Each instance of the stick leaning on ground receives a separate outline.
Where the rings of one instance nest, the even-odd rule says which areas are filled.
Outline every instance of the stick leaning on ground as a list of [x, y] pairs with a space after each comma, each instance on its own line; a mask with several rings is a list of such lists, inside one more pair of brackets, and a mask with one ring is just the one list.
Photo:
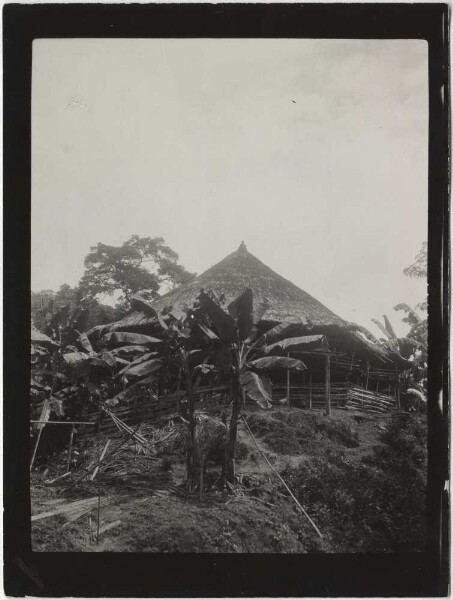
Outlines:
[[304, 515], [309, 521], [319, 536], [320, 538], [324, 538], [320, 531], [316, 525], [294, 495], [286, 483], [280, 475], [272, 465], [258, 444], [243, 414], [240, 415], [245, 425], [247, 430], [253, 441], [257, 449], [263, 457], [269, 468], [274, 472], [291, 496]]

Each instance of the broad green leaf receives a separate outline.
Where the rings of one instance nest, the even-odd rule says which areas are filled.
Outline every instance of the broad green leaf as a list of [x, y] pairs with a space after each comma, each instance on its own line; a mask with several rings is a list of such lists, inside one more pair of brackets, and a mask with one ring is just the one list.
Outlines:
[[160, 369], [162, 366], [163, 361], [159, 358], [153, 359], [139, 364], [127, 370], [127, 376], [142, 377], [149, 375], [154, 372]]
[[327, 341], [325, 336], [321, 334], [316, 335], [296, 337], [284, 339], [265, 347], [263, 350], [266, 354], [277, 351], [286, 351], [299, 349], [303, 350], [320, 349], [326, 348]]
[[124, 390], [112, 398], [106, 401], [106, 404], [113, 406], [117, 405], [119, 403], [129, 403], [135, 399], [143, 396], [145, 392], [146, 387], [148, 386], [156, 380], [156, 375], [151, 375], [143, 379], [136, 383], [129, 386]]
[[59, 399], [51, 396], [50, 401], [50, 405], [51, 409], [57, 416], [62, 417], [64, 416], [63, 402]]
[[125, 346], [111, 350], [110, 349], [110, 354], [116, 358], [117, 356], [126, 357], [132, 357], [144, 353], [149, 352], [149, 348], [147, 346], [137, 345], [133, 345], [129, 346]]
[[294, 328], [294, 323], [283, 322], [267, 331], [255, 342], [254, 346], [259, 346], [263, 344], [267, 344], [271, 343], [275, 341], [284, 335], [289, 329]]
[[89, 354], [93, 353], [93, 348], [88, 338], [86, 333], [81, 333], [77, 341], [79, 345], [81, 345], [83, 349], [87, 351]]
[[393, 328], [387, 316], [385, 315], [383, 315], [385, 325], [386, 329], [390, 335], [390, 336], [392, 339], [396, 339], [397, 337]]
[[106, 362], [110, 367], [114, 368], [117, 364], [117, 360], [110, 352], [106, 351], [104, 351], [99, 355], [99, 359], [100, 358]]
[[203, 374], [208, 374], [215, 370], [215, 366], [211, 364], [207, 364], [203, 363], [196, 366], [195, 366], [193, 370], [194, 372], [199, 371]]
[[70, 366], [73, 367], [77, 366], [85, 362], [89, 358], [90, 358], [87, 354], [80, 352], [72, 352], [64, 354], [63, 353], [62, 357], [65, 363]]
[[57, 348], [60, 344], [53, 340], [48, 336], [42, 333], [38, 330], [32, 325], [31, 330], [31, 340], [32, 344], [40, 345], [51, 348], [53, 347]]
[[132, 362], [127, 364], [128, 365], [119, 372], [119, 375], [122, 375], [129, 371], [129, 369], [149, 360], [153, 357], [157, 356], [158, 352], [150, 352], [152, 353], [148, 353], [144, 354], [136, 359]]
[[387, 339], [391, 340], [392, 339], [391, 335], [387, 330], [385, 326], [376, 319], [372, 317], [371, 321], [377, 326]]
[[138, 294], [133, 294], [129, 299], [130, 304], [133, 309], [155, 319], [161, 325], [162, 329], [166, 330], [168, 326], [158, 312], [153, 307], [151, 304]]
[[217, 304], [212, 299], [208, 294], [202, 291], [198, 297], [199, 308], [196, 312], [202, 315], [207, 314], [214, 325], [221, 340], [225, 343], [231, 343], [237, 340], [237, 334], [234, 322], [231, 316], [227, 313]]
[[49, 400], [45, 398], [40, 415], [38, 420], [44, 422], [37, 424], [37, 429], [39, 430], [44, 428], [45, 424], [49, 419], [51, 411], [51, 405]]
[[297, 359], [284, 357], [274, 356], [256, 359], [252, 361], [248, 364], [254, 368], [260, 370], [281, 368], [286, 369], [298, 371], [305, 371], [307, 368], [305, 364], [301, 361]]
[[244, 340], [248, 338], [252, 332], [253, 322], [253, 291], [248, 287], [243, 293], [228, 305], [228, 310], [230, 315], [233, 319], [238, 331], [240, 340]]
[[201, 331], [211, 340], [218, 340], [219, 338], [217, 335], [204, 324], [200, 322], [197, 323], [197, 324]]
[[263, 408], [270, 408], [272, 399], [271, 394], [271, 382], [269, 378], [264, 376], [261, 376], [249, 370], [244, 370], [240, 376], [240, 382], [242, 387], [246, 394], [260, 406]]
[[78, 331], [83, 331], [87, 329], [90, 312], [88, 309], [83, 309], [80, 307], [76, 308], [71, 317], [71, 323], [72, 327]]
[[137, 333], [127, 332], [113, 332], [107, 334], [102, 337], [99, 343], [100, 346], [105, 346], [112, 347], [118, 344], [143, 345], [153, 344], [157, 344], [161, 343], [161, 340], [153, 337]]

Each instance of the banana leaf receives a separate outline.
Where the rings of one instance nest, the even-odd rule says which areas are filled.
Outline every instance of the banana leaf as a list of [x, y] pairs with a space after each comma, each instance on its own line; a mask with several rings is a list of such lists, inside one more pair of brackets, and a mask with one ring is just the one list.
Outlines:
[[87, 329], [90, 313], [89, 309], [83, 309], [79, 307], [76, 308], [71, 317], [71, 324], [73, 328], [79, 331], [83, 331]]
[[252, 368], [260, 370], [266, 370], [279, 368], [292, 370], [297, 371], [305, 371], [307, 368], [305, 364], [301, 361], [297, 359], [284, 357], [274, 356], [259, 358], [248, 363]]
[[144, 353], [149, 352], [149, 348], [147, 346], [137, 345], [133, 345], [129, 346], [124, 346], [119, 348], [113, 349], [109, 351], [112, 356], [116, 359], [117, 356], [124, 357], [132, 357], [136, 355]]
[[152, 359], [148, 361], [138, 364], [132, 367], [127, 370], [127, 376], [142, 377], [149, 375], [154, 372], [160, 369], [163, 363], [162, 359], [158, 358], [156, 359]]
[[208, 315], [215, 327], [222, 342], [227, 343], [231, 343], [237, 341], [237, 333], [233, 318], [227, 313], [217, 304], [212, 299], [208, 294], [202, 291], [198, 297], [199, 307], [196, 312], [201, 315]]
[[61, 355], [64, 361], [68, 366], [75, 367], [85, 362], [86, 362], [89, 357], [87, 354], [80, 352], [72, 352]]
[[62, 417], [64, 416], [63, 401], [60, 399], [56, 398], [52, 396], [50, 399], [50, 405], [51, 409], [57, 416]]
[[130, 304], [134, 311], [140, 312], [156, 320], [164, 330], [167, 329], [168, 326], [158, 312], [154, 309], [152, 305], [138, 294], [133, 294], [129, 299]]
[[119, 375], [122, 375], [126, 373], [129, 369], [149, 360], [153, 357], [157, 356], [158, 353], [154, 352], [150, 352], [152, 353], [147, 353], [139, 357], [132, 362], [127, 364], [119, 373]]
[[242, 340], [246, 339], [251, 335], [254, 322], [253, 321], [253, 291], [248, 287], [243, 293], [228, 305], [228, 312], [233, 319], [239, 334], [239, 338]]
[[106, 403], [111, 406], [114, 406], [120, 403], [128, 403], [144, 395], [144, 390], [146, 386], [152, 383], [156, 380], [156, 375], [151, 375], [143, 379], [138, 382], [133, 384], [129, 386], [124, 390], [116, 395], [112, 398], [107, 400]]
[[113, 332], [104, 335], [101, 339], [99, 343], [100, 346], [106, 346], [110, 347], [114, 346], [118, 344], [139, 345], [157, 344], [161, 343], [161, 340], [153, 337], [137, 333], [127, 332]]
[[293, 350], [299, 349], [304, 350], [321, 349], [325, 349], [327, 345], [326, 337], [320, 333], [316, 335], [296, 337], [292, 338], [287, 338], [274, 343], [265, 347], [263, 350], [265, 354], [276, 351]]
[[118, 365], [117, 361], [118, 359], [113, 356], [110, 352], [107, 351], [103, 351], [99, 356], [107, 365], [113, 368]]
[[383, 315], [385, 326], [385, 327], [388, 332], [389, 336], [393, 339], [397, 339], [397, 337], [393, 328], [387, 316], [385, 315]]
[[200, 322], [197, 323], [197, 324], [201, 331], [211, 340], [218, 340], [219, 338], [215, 333], [204, 324]]
[[42, 333], [38, 330], [32, 325], [31, 330], [31, 340], [32, 344], [40, 345], [49, 348], [59, 348], [59, 343], [54, 341], [48, 336]]
[[68, 320], [69, 315], [70, 305], [68, 304], [57, 310], [57, 312], [53, 316], [50, 321], [49, 326], [52, 330], [57, 331], [59, 327], [66, 324]]
[[256, 343], [258, 345], [262, 343], [267, 343], [265, 344], [271, 343], [277, 340], [285, 334], [289, 329], [294, 327], [294, 323], [283, 322], [272, 328], [263, 334]]
[[87, 352], [91, 354], [93, 353], [93, 348], [88, 338], [86, 333], [81, 333], [77, 339], [77, 343]]
[[240, 382], [244, 392], [262, 408], [270, 408], [272, 399], [271, 394], [271, 390], [272, 388], [270, 379], [265, 376], [261, 376], [249, 370], [241, 372], [240, 378]]

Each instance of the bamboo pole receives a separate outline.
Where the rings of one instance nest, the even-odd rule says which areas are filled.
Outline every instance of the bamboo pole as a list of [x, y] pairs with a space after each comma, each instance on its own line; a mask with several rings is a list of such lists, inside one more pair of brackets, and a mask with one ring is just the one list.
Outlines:
[[[289, 407], [290, 405], [290, 371], [291, 370], [287, 369], [287, 379], [286, 383], [287, 391], [287, 403]], [[287, 355], [288, 360], [290, 358], [290, 354], [288, 350]]]
[[71, 428], [69, 444], [68, 451], [67, 470], [68, 471], [70, 471], [70, 464], [72, 448], [75, 425], [74, 427], [74, 423]]
[[67, 425], [97, 425], [97, 422], [89, 421], [54, 421], [48, 420], [50, 421], [40, 420], [30, 420], [30, 423], [44, 423], [48, 424]]
[[101, 470], [100, 466], [101, 460], [101, 451], [100, 447], [101, 445], [100, 438], [101, 430], [100, 426], [101, 420], [101, 414], [102, 410], [100, 405], [99, 411], [98, 422], [98, 460], [97, 489], [98, 500], [97, 507], [97, 529], [96, 542], [99, 542], [100, 518], [101, 501], [100, 496], [101, 474]]
[[325, 394], [326, 412], [326, 416], [330, 416], [331, 412], [331, 404], [330, 381], [330, 356], [327, 354], [325, 362]]
[[309, 375], [309, 408], [312, 409], [312, 372], [310, 368]]
[[38, 447], [43, 429], [41, 428], [38, 433], [38, 434], [34, 449], [30, 465], [30, 473], [32, 470], [35, 459]]
[[257, 449], [263, 457], [265, 461], [269, 468], [273, 471], [289, 493], [292, 498], [318, 534], [320, 538], [323, 538], [321, 532], [300, 503], [294, 495], [284, 480], [272, 465], [265, 454], [259, 446], [246, 420], [241, 413], [241, 417], [252, 440]]

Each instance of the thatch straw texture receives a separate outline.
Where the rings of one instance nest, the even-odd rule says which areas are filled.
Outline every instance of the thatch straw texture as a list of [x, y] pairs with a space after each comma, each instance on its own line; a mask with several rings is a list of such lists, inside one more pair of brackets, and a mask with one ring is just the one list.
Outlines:
[[181, 313], [185, 306], [192, 306], [196, 300], [201, 290], [214, 291], [217, 297], [224, 296], [225, 307], [247, 288], [252, 288], [254, 295], [254, 302], [257, 306], [262, 302], [267, 301], [269, 307], [263, 317], [263, 321], [272, 322], [291, 321], [319, 326], [334, 325], [345, 325], [344, 321], [312, 296], [270, 269], [258, 259], [246, 250], [245, 244], [241, 244], [240, 248], [212, 267], [191, 281], [169, 292], [157, 300], [153, 305], [158, 311], [171, 307], [172, 312]]

